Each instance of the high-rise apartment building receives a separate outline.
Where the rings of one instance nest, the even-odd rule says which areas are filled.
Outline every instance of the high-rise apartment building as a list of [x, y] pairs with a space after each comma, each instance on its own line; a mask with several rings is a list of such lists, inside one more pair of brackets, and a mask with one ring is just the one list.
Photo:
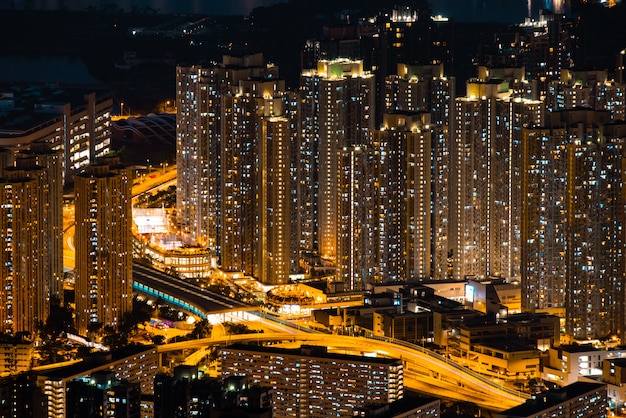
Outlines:
[[376, 207], [376, 229], [378, 241], [376, 251], [378, 280], [403, 281], [431, 276], [433, 268], [433, 238], [431, 201], [432, 197], [432, 136], [429, 113], [398, 112], [385, 115], [383, 128], [374, 134], [374, 143], [378, 159]]
[[258, 118], [257, 95], [226, 94], [222, 99], [222, 125], [220, 151], [221, 190], [220, 195], [220, 230], [220, 266], [227, 271], [242, 271], [248, 275], [259, 274], [259, 254], [256, 250], [256, 241], [260, 227], [257, 215], [261, 204], [257, 199], [259, 188], [259, 172], [258, 159], [260, 148], [258, 139], [260, 118]]
[[50, 312], [51, 298], [62, 299], [62, 281], [63, 277], [62, 252], [62, 154], [53, 152], [44, 144], [38, 144], [35, 151], [19, 155], [14, 166], [4, 169], [4, 177], [0, 182], [0, 234], [3, 244], [3, 250], [0, 254], [2, 285], [0, 311], [1, 329], [6, 332], [36, 332], [39, 323], [46, 320]]
[[522, 308], [526, 310], [565, 310], [566, 332], [571, 337], [585, 339], [617, 334], [624, 338], [623, 284], [624, 276], [624, 221], [623, 167], [624, 157], [623, 142], [626, 135], [626, 127], [622, 124], [608, 124], [610, 116], [608, 112], [588, 109], [576, 109], [551, 113], [548, 127], [525, 130], [523, 161], [523, 207]]
[[176, 70], [177, 142], [177, 166], [179, 173], [177, 180], [177, 219], [183, 230], [200, 243], [207, 246], [220, 255], [220, 218], [222, 172], [221, 167], [221, 148], [223, 95], [235, 93], [239, 86], [239, 81], [254, 78], [278, 78], [278, 67], [264, 63], [262, 53], [242, 57], [224, 56], [220, 64], [215, 63], [189, 66], [178, 66]]
[[285, 90], [284, 81], [278, 78], [278, 69], [271, 65], [265, 65], [261, 54], [238, 58], [225, 56], [221, 65], [185, 67], [177, 67], [178, 104], [177, 137], [177, 161], [179, 172], [177, 194], [177, 215], [184, 230], [218, 254], [220, 267], [227, 271], [240, 271], [259, 278], [264, 283], [286, 283], [290, 274], [297, 269], [300, 227], [298, 213], [300, 198], [296, 164], [301, 153], [298, 140], [300, 133], [298, 96]]
[[117, 379], [114, 372], [106, 370], [93, 373], [89, 376], [79, 378], [67, 383], [67, 401], [66, 417], [71, 418], [94, 416], [103, 416], [115, 418], [136, 418], [141, 416], [140, 399], [141, 394], [139, 384]]
[[[523, 185], [522, 254], [521, 272], [522, 284], [522, 306], [524, 310], [564, 313], [565, 299], [565, 221], [566, 217], [565, 206], [567, 162], [562, 155], [565, 151], [566, 137], [565, 130], [553, 130], [547, 127], [524, 130], [523, 173]], [[547, 181], [554, 178], [562, 181]]]
[[326, 417], [332, 410], [333, 416], [344, 417], [352, 417], [355, 410], [370, 404], [387, 404], [402, 398], [404, 394], [403, 375], [403, 367], [400, 360], [368, 357], [329, 353], [325, 347], [304, 346], [299, 349], [292, 349], [237, 344], [221, 349], [221, 370], [224, 377], [241, 375], [247, 377], [250, 383], [273, 388], [273, 405], [275, 417]]
[[222, 99], [221, 164], [220, 247], [221, 251], [220, 263], [223, 270], [238, 271], [257, 277], [264, 283], [286, 283], [297, 258], [297, 236], [290, 232], [295, 226], [291, 208], [294, 203], [292, 189], [296, 183], [292, 178], [292, 157], [297, 144], [297, 135], [287, 110], [291, 101], [289, 95], [284, 94], [284, 81], [268, 79], [241, 81], [236, 93], [224, 95]]
[[536, 81], [538, 95], [533, 99], [540, 99], [545, 98], [549, 83], [559, 79], [561, 70], [584, 65], [578, 53], [579, 46], [578, 26], [580, 22], [567, 17], [562, 14], [554, 13], [544, 9], [539, 11], [539, 20], [528, 19], [522, 24], [510, 26], [495, 33], [495, 42], [489, 47], [483, 48], [478, 59], [480, 64], [493, 68], [501, 67], [516, 68], [524, 67], [526, 74], [526, 79]]
[[[377, 17], [376, 22], [378, 29], [375, 36], [380, 38], [377, 47], [377, 57], [376, 66], [378, 77], [377, 124], [382, 123], [383, 111], [386, 100], [384, 92], [387, 77], [393, 74], [400, 65], [408, 64], [427, 67], [435, 63], [442, 63], [450, 70], [454, 64], [453, 53], [453, 22], [444, 19], [432, 17], [430, 7], [427, 1], [419, 0], [401, 5], [397, 5], [388, 13], [382, 13]], [[432, 120], [437, 121], [436, 114]], [[419, 109], [423, 111], [430, 109]]]
[[63, 188], [63, 170], [62, 153], [52, 150], [50, 145], [45, 143], [36, 143], [31, 145], [29, 150], [18, 153], [15, 168], [28, 167], [33, 163], [47, 173], [42, 189], [47, 198], [45, 205], [41, 210], [45, 217], [45, 224], [46, 238], [44, 238], [44, 256], [40, 259], [45, 261], [38, 267], [43, 277], [49, 277], [47, 288], [42, 294], [47, 294], [47, 300], [56, 299], [62, 306], [63, 302], [63, 281], [64, 277], [63, 270], [63, 216], [62, 212]]
[[456, 209], [454, 224], [457, 230], [451, 233], [455, 277], [474, 276], [480, 279], [492, 276], [500, 276], [512, 279], [519, 278], [521, 242], [521, 174], [520, 169], [522, 146], [522, 127], [541, 125], [543, 116], [542, 102], [512, 96], [506, 89], [506, 84], [499, 80], [481, 81], [469, 81], [467, 97], [457, 98], [454, 125], [456, 178], [452, 204]]
[[305, 70], [301, 77], [302, 107], [303, 111], [302, 126], [303, 131], [302, 146], [305, 153], [301, 178], [314, 180], [307, 185], [313, 190], [302, 194], [313, 197], [313, 205], [305, 207], [310, 211], [302, 215], [309, 218], [304, 224], [303, 235], [311, 241], [304, 243], [306, 248], [310, 245], [319, 252], [322, 257], [334, 261], [339, 257], [337, 239], [339, 229], [338, 204], [339, 193], [338, 176], [340, 171], [338, 155], [344, 147], [368, 145], [374, 128], [375, 90], [375, 80], [374, 75], [364, 71], [362, 61], [355, 61], [344, 59], [338, 59], [333, 61], [319, 60], [317, 70]]
[[546, 108], [552, 112], [581, 107], [609, 111], [612, 121], [626, 120], [626, 86], [608, 78], [607, 70], [574, 71], [563, 69], [559, 80], [554, 81], [549, 84], [546, 99]]
[[454, 121], [452, 116], [455, 100], [455, 79], [445, 77], [442, 64], [416, 65], [398, 64], [397, 73], [386, 78], [384, 97], [386, 112], [428, 112], [430, 121], [424, 124], [420, 123], [419, 131], [423, 133], [430, 132], [431, 137], [430, 142], [431, 157], [429, 158], [430, 170], [432, 207], [431, 212], [431, 234], [432, 240], [429, 252], [431, 259], [429, 274], [433, 279], [443, 279], [453, 272], [448, 267], [448, 260], [454, 252], [451, 237], [454, 231], [455, 214], [451, 192], [455, 189], [456, 176], [454, 173], [456, 161], [453, 157], [454, 145], [451, 134], [451, 127]]
[[431, 124], [448, 125], [454, 105], [455, 79], [444, 76], [444, 68], [442, 63], [423, 65], [411, 65], [399, 63], [395, 74], [386, 77], [384, 96], [385, 112], [401, 111], [426, 112], [431, 112]]
[[259, 164], [261, 168], [260, 177], [260, 206], [259, 215], [260, 221], [259, 242], [256, 249], [260, 253], [260, 266], [259, 277], [262, 283], [281, 284], [288, 283], [293, 261], [298, 259], [297, 237], [290, 232], [293, 226], [291, 209], [293, 202], [291, 192], [292, 183], [291, 162], [291, 143], [292, 139], [289, 118], [274, 116], [263, 120], [260, 142]]
[[75, 239], [76, 255], [75, 284], [76, 324], [79, 333], [84, 334], [90, 326], [110, 326], [117, 328], [120, 324], [123, 314], [132, 310], [132, 274], [131, 197], [132, 174], [130, 169], [120, 165], [119, 158], [107, 157], [89, 166], [75, 177], [76, 213]]
[[377, 276], [376, 254], [377, 242], [376, 229], [377, 225], [376, 174], [377, 167], [376, 154], [371, 146], [350, 146], [339, 150], [338, 207], [337, 254], [335, 280], [345, 283], [345, 289], [360, 291], [365, 289], [367, 284], [375, 280]]

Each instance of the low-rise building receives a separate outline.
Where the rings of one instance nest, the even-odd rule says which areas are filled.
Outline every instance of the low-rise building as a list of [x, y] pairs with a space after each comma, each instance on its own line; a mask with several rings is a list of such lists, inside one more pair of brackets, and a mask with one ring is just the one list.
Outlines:
[[33, 356], [34, 352], [34, 341], [18, 337], [9, 336], [0, 340], [0, 374], [13, 373], [17, 373], [27, 371], [32, 367]]
[[[609, 351], [595, 348], [590, 345], [562, 345], [558, 347], [553, 347], [549, 349], [549, 364], [543, 367], [543, 378], [560, 386], [565, 386], [579, 381], [580, 377], [591, 378], [599, 378], [602, 374], [602, 361], [609, 357]], [[614, 356], [619, 352], [613, 352]]]
[[602, 382], [606, 383], [608, 387], [608, 395], [611, 409], [620, 411], [621, 413], [626, 412], [626, 358], [610, 358], [602, 360]]
[[487, 316], [470, 318], [464, 318], [455, 325], [448, 339], [447, 352], [456, 361], [467, 366], [477, 372], [496, 375], [501, 378], [512, 380], [535, 377], [539, 377], [541, 370], [541, 352], [546, 349], [549, 344], [557, 338], [553, 333], [558, 332], [558, 318], [540, 315], [536, 317], [530, 314], [521, 314], [521, 316], [513, 315], [505, 320], [497, 321], [492, 317]]
[[551, 347], [555, 347], [561, 345], [560, 336], [560, 319], [558, 316], [541, 313], [520, 313], [513, 315], [509, 314], [506, 319], [511, 334], [527, 340], [530, 344], [542, 351], [546, 351]]
[[463, 364], [480, 373], [487, 374], [506, 380], [527, 379], [540, 376], [541, 372], [541, 365], [540, 352], [534, 347], [511, 340], [509, 341], [505, 340], [497, 343], [492, 342], [488, 344], [476, 344], [469, 354], [468, 359], [463, 360]]

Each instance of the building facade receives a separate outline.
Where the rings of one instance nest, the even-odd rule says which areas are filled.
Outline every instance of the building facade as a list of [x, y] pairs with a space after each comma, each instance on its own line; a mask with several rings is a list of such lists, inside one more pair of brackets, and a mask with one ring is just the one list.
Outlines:
[[223, 376], [243, 375], [247, 377], [250, 383], [273, 388], [274, 417], [326, 417], [330, 415], [341, 417], [351, 417], [356, 410], [368, 404], [387, 404], [403, 397], [403, 368], [400, 360], [363, 357], [328, 353], [325, 347], [303, 347], [299, 349], [282, 349], [273, 347], [251, 346], [237, 344], [221, 349], [221, 371]]
[[340, 220], [338, 209], [340, 191], [338, 181], [340, 170], [338, 155], [344, 147], [369, 145], [372, 132], [374, 128], [375, 90], [375, 76], [363, 70], [363, 62], [343, 59], [319, 61], [317, 69], [305, 70], [301, 76], [301, 85], [303, 116], [302, 123], [302, 148], [311, 155], [305, 159], [316, 163], [303, 166], [302, 178], [315, 180], [307, 186], [313, 189], [303, 194], [313, 197], [313, 202], [306, 214], [310, 219], [304, 223], [314, 229], [310, 232], [306, 231], [308, 241], [304, 243], [311, 246], [324, 258], [334, 261], [339, 257], [337, 240]]
[[453, 243], [455, 277], [473, 276], [482, 279], [493, 275], [517, 280], [520, 276], [521, 242], [521, 224], [522, 174], [519, 168], [522, 156], [522, 127], [542, 125], [543, 109], [541, 102], [513, 96], [501, 80], [476, 80], [468, 83], [468, 97], [457, 98], [454, 124], [456, 171], [457, 177], [452, 204], [455, 208], [455, 232], [451, 233]]
[[18, 156], [14, 166], [4, 170], [4, 179], [0, 180], [0, 210], [2, 214], [0, 222], [0, 232], [5, 249], [0, 256], [2, 267], [2, 282], [0, 316], [3, 330], [9, 332], [36, 332], [39, 323], [45, 322], [50, 312], [51, 298], [62, 300], [63, 279], [62, 246], [62, 154], [53, 152], [44, 143], [34, 147], [40, 150]]
[[3, 93], [0, 102], [0, 108], [4, 114], [0, 119], [0, 136], [3, 142], [3, 146], [13, 150], [28, 148], [33, 143], [48, 143], [54, 151], [62, 153], [63, 180], [70, 185], [75, 173], [96, 159], [109, 153], [111, 144], [111, 112], [113, 100], [109, 93], [46, 85], [44, 86], [14, 87], [11, 92]]
[[90, 166], [75, 177], [76, 215], [75, 239], [76, 255], [75, 286], [76, 316], [76, 326], [80, 334], [85, 335], [89, 327], [111, 326], [115, 328], [119, 326], [124, 314], [132, 309], [132, 274], [131, 197], [132, 174], [131, 169], [121, 166], [118, 158], [110, 157]]
[[179, 174], [177, 180], [177, 217], [182, 229], [200, 243], [207, 246], [220, 255], [221, 229], [220, 221], [222, 172], [221, 165], [221, 143], [224, 123], [222, 118], [223, 96], [234, 92], [238, 89], [240, 80], [247, 80], [251, 78], [278, 78], [278, 67], [264, 63], [262, 53], [242, 57], [224, 56], [221, 63], [178, 66], [176, 70], [177, 143], [176, 148], [176, 161]]
[[623, 125], [606, 124], [609, 118], [608, 112], [588, 109], [576, 109], [552, 113], [549, 128], [529, 129], [526, 133], [523, 167], [524, 177], [522, 284], [522, 309], [537, 310], [565, 309], [566, 333], [573, 338], [595, 338], [614, 334], [624, 336], [624, 314], [622, 310], [624, 266], [623, 254], [624, 232], [623, 161], [624, 157], [623, 140], [626, 130]]
[[383, 129], [374, 133], [374, 142], [378, 157], [376, 209], [377, 252], [377, 272], [379, 281], [403, 281], [431, 276], [433, 269], [434, 236], [432, 228], [432, 212], [431, 203], [433, 192], [431, 171], [432, 167], [432, 133], [430, 125], [430, 113], [397, 112], [385, 115]]

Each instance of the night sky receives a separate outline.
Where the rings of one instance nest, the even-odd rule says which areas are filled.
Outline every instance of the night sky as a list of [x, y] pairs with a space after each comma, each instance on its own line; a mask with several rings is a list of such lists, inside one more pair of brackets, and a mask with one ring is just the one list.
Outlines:
[[[255, 7], [272, 5], [284, 0], [135, 0], [0, 0], [0, 8], [36, 9], [43, 10], [55, 10], [59, 9], [80, 10], [91, 4], [92, 6], [114, 5], [127, 11], [134, 9], [139, 10], [151, 8], [161, 13], [187, 13], [213, 15], [249, 14]], [[470, 21], [521, 22], [528, 16], [536, 17], [540, 8], [546, 8], [556, 11], [567, 12], [567, 0], [430, 0], [434, 14], [440, 14], [453, 18], [458, 21]]]

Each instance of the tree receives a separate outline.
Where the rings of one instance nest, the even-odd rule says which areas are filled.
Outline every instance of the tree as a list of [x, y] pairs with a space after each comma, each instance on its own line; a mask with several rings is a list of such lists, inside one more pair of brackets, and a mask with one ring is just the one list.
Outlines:
[[124, 347], [128, 345], [128, 334], [120, 332], [121, 333], [115, 333], [109, 334], [103, 338], [103, 343], [108, 346], [113, 350], [118, 349]]
[[161, 335], [153, 335], [151, 338], [152, 342], [156, 345], [159, 345], [164, 344], [166, 339], [165, 336]]
[[189, 334], [191, 338], [198, 339], [203, 338], [207, 338], [211, 336], [212, 327], [206, 319], [203, 319], [195, 323], [194, 328]]
[[480, 409], [477, 405], [470, 402], [460, 401], [447, 401], [442, 403], [441, 408], [441, 418], [471, 418], [476, 417], [480, 413]]
[[256, 333], [260, 333], [264, 332], [262, 330], [260, 331], [252, 330], [246, 325], [241, 323], [225, 322], [223, 325], [225, 328], [228, 334], [243, 334]]
[[54, 340], [63, 334], [68, 332], [77, 334], [74, 324], [73, 315], [73, 310], [66, 304], [65, 306], [61, 306], [58, 298], [53, 298], [51, 302], [50, 313], [43, 327], [41, 336], [43, 340]]

